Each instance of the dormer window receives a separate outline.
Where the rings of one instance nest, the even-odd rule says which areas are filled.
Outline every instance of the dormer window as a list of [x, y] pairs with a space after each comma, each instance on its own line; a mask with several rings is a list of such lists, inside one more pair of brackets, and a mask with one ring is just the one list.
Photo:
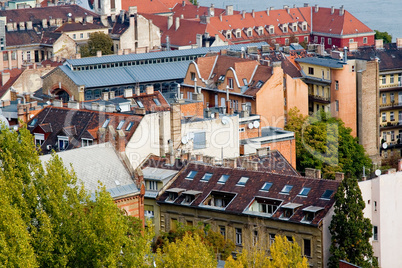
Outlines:
[[297, 32], [298, 29], [297, 24], [296, 22], [292, 24], [292, 30], [293, 32]]
[[183, 192], [184, 198], [181, 204], [186, 205], [190, 205], [195, 199], [198, 195], [202, 193], [202, 192], [190, 190], [188, 191]]
[[302, 209], [304, 213], [304, 218], [303, 216], [302, 222], [304, 222], [311, 223], [314, 219], [316, 215], [317, 212], [324, 209], [323, 207], [311, 206]]
[[231, 32], [229, 31], [227, 31], [226, 36], [227, 39], [231, 39]]
[[272, 25], [270, 25], [268, 29], [269, 29], [268, 32], [269, 30], [269, 34], [274, 34], [274, 26]]
[[82, 147], [84, 147], [91, 146], [93, 143], [93, 139], [90, 139], [82, 138]]
[[291, 190], [293, 187], [292, 185], [285, 185], [281, 191], [280, 194], [289, 194]]
[[261, 213], [267, 216], [272, 216], [276, 211], [281, 204], [282, 200], [273, 199], [260, 197], [256, 197], [246, 211], [247, 212], [253, 214], [257, 214]]
[[249, 28], [247, 30], [247, 35], [248, 37], [252, 37], [252, 30], [253, 29]]
[[241, 177], [239, 181], [237, 182], [236, 186], [245, 186], [245, 185], [247, 182], [249, 178], [250, 177]]
[[30, 127], [34, 127], [36, 124], [38, 120], [37, 118], [34, 118], [29, 124], [28, 126]]
[[185, 192], [185, 189], [177, 188], [173, 188], [171, 189], [166, 190], [167, 194], [168, 192], [168, 196], [165, 201], [168, 202], [173, 202], [178, 198], [179, 194], [183, 192], [184, 190]]
[[217, 208], [226, 208], [229, 203], [234, 199], [235, 195], [236, 194], [230, 193], [226, 193], [222, 192], [212, 191], [210, 195], [203, 201], [203, 205], [212, 207]]
[[302, 22], [301, 26], [303, 31], [307, 31], [307, 22], [303, 21], [305, 22]]
[[281, 207], [283, 210], [283, 214], [282, 212], [281, 218], [288, 219], [292, 217], [295, 211], [298, 207], [302, 206], [302, 204], [294, 203], [287, 203]]
[[263, 35], [264, 33], [264, 29], [261, 25], [259, 28], [258, 26], [257, 32], [259, 36]]
[[289, 25], [286, 24], [282, 25], [282, 29], [283, 33], [287, 33], [288, 31], [288, 26]]
[[235, 33], [236, 34], [236, 38], [241, 38], [241, 30], [239, 29], [237, 29]]
[[57, 136], [58, 138], [58, 148], [59, 150], [63, 150], [67, 149], [67, 148], [69, 144], [69, 138], [66, 136]]
[[37, 146], [41, 146], [44, 142], [45, 139], [44, 134], [38, 133], [34, 133], [35, 139], [35, 145]]
[[191, 171], [187, 174], [186, 179], [193, 180], [197, 173], [197, 171]]

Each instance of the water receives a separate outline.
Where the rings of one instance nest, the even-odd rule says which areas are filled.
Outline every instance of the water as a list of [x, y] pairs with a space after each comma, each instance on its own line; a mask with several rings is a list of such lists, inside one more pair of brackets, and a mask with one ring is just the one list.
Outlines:
[[330, 0], [311, 2], [304, 0], [279, 0], [275, 1], [251, 0], [248, 1], [244, 0], [198, 0], [199, 4], [205, 6], [210, 6], [212, 2], [216, 8], [224, 8], [228, 5], [233, 5], [235, 10], [245, 10], [249, 12], [253, 9], [257, 11], [265, 9], [272, 6], [276, 9], [282, 9], [284, 4], [293, 7], [294, 3], [298, 7], [302, 7], [304, 3], [309, 3], [311, 7], [317, 4], [322, 7], [329, 7], [333, 6], [338, 9], [341, 5], [344, 5], [345, 9], [373, 30], [385, 31], [392, 35], [394, 42], [397, 37], [402, 38], [402, 7], [401, 0], [377, 1], [379, 0], [358, 0], [348, 1]]

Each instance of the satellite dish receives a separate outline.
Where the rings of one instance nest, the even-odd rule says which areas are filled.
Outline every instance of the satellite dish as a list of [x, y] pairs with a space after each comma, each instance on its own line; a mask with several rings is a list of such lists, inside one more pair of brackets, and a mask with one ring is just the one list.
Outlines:
[[181, 141], [183, 144], [187, 144], [188, 143], [188, 139], [187, 136], [183, 136], [181, 140]]
[[226, 116], [225, 116], [223, 117], [222, 118], [221, 123], [224, 125], [228, 124], [230, 119]]
[[254, 126], [253, 123], [250, 122], [248, 125], [249, 130], [250, 129], [253, 129]]
[[386, 142], [385, 141], [382, 145], [383, 149], [387, 149], [388, 146]]
[[381, 170], [379, 169], [378, 168], [375, 172], [376, 177], [377, 176], [380, 176], [381, 174]]
[[260, 122], [258, 121], [254, 121], [253, 124], [254, 128], [259, 128], [260, 124]]

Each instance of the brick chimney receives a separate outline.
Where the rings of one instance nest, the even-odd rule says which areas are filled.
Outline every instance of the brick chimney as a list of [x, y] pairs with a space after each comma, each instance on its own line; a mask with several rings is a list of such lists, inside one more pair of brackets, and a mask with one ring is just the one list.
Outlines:
[[147, 95], [151, 95], [154, 94], [154, 86], [153, 85], [150, 85], [146, 86], [146, 93]]
[[125, 136], [123, 131], [119, 130], [118, 132], [117, 130], [116, 148], [117, 151], [121, 153], [121, 152], [125, 152], [125, 147], [126, 145], [125, 140], [126, 142], [125, 137]]
[[227, 5], [226, 8], [226, 13], [225, 11], [226, 14], [224, 15], [233, 15], [233, 5]]
[[98, 50], [96, 56], [98, 57], [102, 57], [102, 51], [99, 50], [99, 52]]
[[344, 6], [342, 5], [339, 10], [339, 15], [342, 16], [344, 15]]
[[318, 4], [316, 4], [314, 10], [316, 14], [319, 10], [319, 8]]
[[335, 11], [335, 10], [334, 6], [331, 6], [331, 15], [333, 15]]
[[344, 173], [340, 172], [336, 172], [335, 175], [335, 180], [338, 181], [342, 181], [344, 178]]
[[42, 19], [42, 27], [44, 28], [48, 28], [48, 26], [47, 19]]
[[223, 165], [224, 167], [233, 168], [231, 169], [237, 168], [237, 162], [236, 158], [233, 158], [229, 159], [224, 159], [223, 161]]
[[378, 49], [383, 49], [383, 39], [376, 39], [375, 42], [375, 48]]

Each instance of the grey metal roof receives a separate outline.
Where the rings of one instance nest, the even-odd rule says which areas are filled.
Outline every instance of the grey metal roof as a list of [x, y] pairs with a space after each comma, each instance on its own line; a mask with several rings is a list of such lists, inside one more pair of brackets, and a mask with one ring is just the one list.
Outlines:
[[304, 204], [293, 203], [289, 202], [291, 203], [288, 203], [284, 205], [280, 206], [283, 208], [294, 209], [303, 205]]
[[83, 85], [87, 88], [107, 87], [110, 86], [150, 82], [157, 81], [164, 81], [182, 79], [185, 77], [190, 61], [181, 61], [177, 62], [164, 63], [141, 65], [122, 67], [88, 70], [72, 71], [69, 67], [64, 65], [59, 67], [68, 77], [72, 79], [75, 84], [79, 85]]
[[305, 58], [301, 58], [295, 59], [295, 61], [303, 63], [311, 64], [315, 65], [328, 67], [331, 68], [343, 68], [343, 64], [344, 65], [346, 64], [342, 61], [330, 58], [325, 58], [311, 57], [307, 57]]
[[178, 173], [178, 171], [174, 170], [163, 169], [159, 168], [147, 167], [142, 170], [144, 178], [144, 179], [153, 180], [163, 181], [163, 180], [172, 178], [172, 177]]
[[[123, 188], [120, 190], [112, 190], [114, 189], [133, 184], [134, 182], [125, 167], [116, 154], [110, 143], [96, 145], [59, 152], [57, 154], [62, 160], [65, 166], [71, 171], [70, 163], [72, 165], [79, 181], [84, 183], [85, 188], [89, 193], [93, 193], [98, 190], [99, 182], [101, 182], [112, 195], [118, 195], [120, 192], [133, 191], [132, 186]], [[43, 164], [51, 159], [51, 154], [40, 156], [40, 158]]]
[[314, 212], [314, 213], [319, 211], [325, 208], [323, 207], [313, 206], [309, 206], [301, 210], [309, 212]]
[[65, 62], [65, 64], [76, 66], [103, 64], [120, 62], [131, 61], [166, 58], [175, 57], [182, 57], [196, 55], [204, 55], [209, 52], [216, 52], [222, 49], [228, 49], [237, 51], [241, 51], [242, 47], [244, 48], [249, 47], [256, 47], [260, 48], [264, 45], [269, 45], [265, 42], [258, 42], [260, 43], [240, 44], [227, 46], [205, 47], [192, 49], [178, 50], [165, 51], [148, 53], [132, 54], [122, 55], [107, 55], [100, 57], [89, 57], [78, 59], [70, 59]]
[[134, 184], [120, 186], [112, 189], [107, 189], [107, 191], [111, 194], [112, 198], [117, 198], [135, 193], [139, 191], [136, 185], [133, 183]]

